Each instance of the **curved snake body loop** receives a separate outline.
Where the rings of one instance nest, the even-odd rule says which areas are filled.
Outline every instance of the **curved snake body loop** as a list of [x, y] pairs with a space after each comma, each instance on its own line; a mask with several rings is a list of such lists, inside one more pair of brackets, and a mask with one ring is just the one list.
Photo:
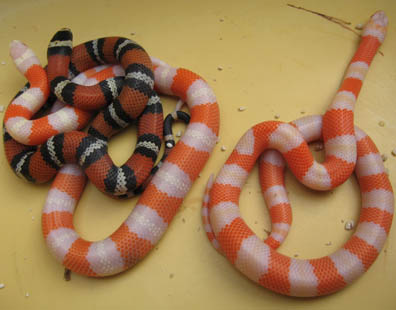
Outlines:
[[75, 206], [84, 188], [85, 178], [80, 169], [72, 165], [58, 173], [51, 187], [42, 215], [42, 226], [45, 239], [50, 250], [57, 259], [68, 269], [81, 274], [98, 277], [113, 275], [123, 271], [133, 266], [147, 255], [163, 235], [182, 202], [207, 160], [217, 140], [219, 125], [219, 111], [214, 93], [208, 85], [202, 78], [188, 70], [180, 68], [174, 68], [156, 59], [152, 61], [155, 66], [154, 74], [156, 90], [164, 94], [177, 96], [187, 103], [191, 114], [191, 118], [184, 134], [169, 154], [146, 188], [134, 209], [123, 224], [109, 237], [101, 241], [95, 242], [90, 242], [83, 239], [75, 232], [72, 219]]
[[[159, 97], [152, 88], [153, 84], [146, 66], [145, 51], [136, 45], [130, 46], [130, 42], [122, 39], [106, 38], [101, 40], [102, 59], [113, 62], [108, 50], [112, 52], [125, 68], [126, 74], [123, 87], [120, 96], [96, 116], [87, 133], [73, 131], [51, 136], [46, 142], [36, 149], [29, 147], [23, 146], [17, 142], [5, 131], [4, 139], [7, 158], [16, 173], [27, 180], [40, 183], [49, 181], [65, 163], [78, 163], [98, 189], [107, 194], [121, 198], [129, 197], [137, 191], [149, 175], [161, 147], [163, 122], [161, 101]], [[107, 140], [117, 132], [135, 120], [139, 115], [138, 138], [137, 145], [133, 154], [125, 164], [118, 168], [107, 154]], [[52, 67], [58, 68], [54, 60], [63, 61], [58, 67], [65, 68], [69, 67], [69, 57], [63, 55], [70, 53], [70, 47], [66, 35], [71, 35], [70, 31], [60, 31], [54, 37], [57, 45], [50, 44], [48, 70], [50, 74]], [[75, 72], [81, 69], [86, 69], [95, 64], [88, 52], [94, 40], [75, 47], [71, 58], [74, 62], [71, 66]], [[69, 82], [62, 83], [66, 79], [54, 77], [51, 81], [58, 81], [63, 87], [57, 89], [62, 98], [79, 98], [84, 92], [84, 86]], [[116, 92], [115, 84], [106, 80], [112, 93]], [[146, 104], [142, 113], [139, 107], [133, 103], [137, 102], [140, 106], [144, 100]], [[97, 87], [100, 83], [91, 87], [88, 93]], [[102, 91], [101, 98], [108, 92]], [[66, 43], [62, 43], [61, 38], [65, 39]], [[79, 106], [77, 101], [73, 105]], [[69, 95], [71, 90], [74, 95]], [[151, 59], [149, 63], [151, 68]]]
[[[46, 68], [42, 68], [38, 59], [32, 50], [20, 41], [14, 40], [10, 45], [10, 54], [19, 71], [27, 77], [33, 84], [29, 83], [17, 94], [7, 108], [3, 122], [9, 134], [17, 141], [26, 145], [38, 145], [44, 143], [51, 137], [56, 134], [84, 128], [92, 116], [92, 112], [67, 105], [55, 112], [39, 118], [31, 119], [36, 112], [45, 105], [48, 95], [50, 91], [47, 78]], [[120, 92], [123, 85], [123, 78], [119, 75], [124, 75], [122, 67], [116, 65], [114, 74], [116, 75], [104, 80], [99, 77], [99, 86], [102, 90], [103, 95], [107, 98], [112, 97], [116, 98]], [[89, 75], [100, 68], [89, 71], [84, 71]], [[105, 69], [102, 74], [104, 74], [114, 69]], [[40, 83], [39, 88], [35, 85]], [[79, 75], [80, 79], [82, 79], [82, 75]], [[52, 99], [50, 104], [53, 104]]]
[[[276, 121], [263, 122], [248, 130], [239, 142], [214, 181], [209, 179], [203, 206], [203, 219], [209, 240], [240, 271], [250, 279], [267, 288], [282, 294], [301, 297], [325, 295], [338, 291], [364, 273], [372, 264], [380, 252], [388, 235], [392, 220], [394, 199], [391, 185], [384, 168], [380, 154], [371, 139], [361, 130], [353, 127], [352, 109], [366, 72], [376, 51], [384, 38], [388, 19], [383, 12], [376, 12], [365, 27], [360, 45], [348, 68], [345, 78], [331, 106], [323, 118], [311, 116], [297, 120], [290, 125]], [[260, 240], [241, 218], [238, 206], [241, 189], [260, 154], [267, 149], [276, 149], [282, 154], [290, 168], [299, 180], [305, 184], [320, 190], [338, 185], [355, 165], [355, 150], [357, 150], [357, 162], [355, 170], [362, 193], [362, 210], [356, 231], [343, 247], [331, 255], [315, 259], [294, 259], [281, 254], [275, 250], [287, 235], [291, 222], [291, 210], [284, 186], [283, 174], [284, 162], [274, 150], [264, 154], [260, 162], [260, 180], [266, 179], [262, 186], [267, 205], [270, 209], [273, 231], [264, 243]], [[326, 153], [326, 161], [322, 168], [314, 162], [306, 143], [323, 137], [325, 143]], [[328, 171], [331, 165], [340, 172], [336, 176]], [[313, 169], [319, 169], [319, 177], [313, 173]], [[341, 123], [339, 126], [327, 127], [332, 123]], [[330, 160], [338, 164], [326, 165]]]

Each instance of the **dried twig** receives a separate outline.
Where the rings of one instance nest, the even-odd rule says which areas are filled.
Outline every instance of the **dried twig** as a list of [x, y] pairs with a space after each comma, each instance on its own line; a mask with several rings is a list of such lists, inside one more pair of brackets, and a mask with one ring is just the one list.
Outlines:
[[361, 35], [358, 32], [351, 28], [346, 25], [351, 25], [351, 22], [346, 21], [336, 17], [331, 16], [318, 12], [301, 7], [296, 6], [292, 4], [286, 4], [290, 7], [308, 12], [317, 15], [326, 19], [337, 24], [346, 29], [354, 33], [359, 36]]
[[329, 16], [325, 14], [311, 10], [301, 7], [296, 6], [292, 4], [286, 4], [289, 6], [298, 9], [306, 11], [320, 16], [329, 20], [339, 22], [343, 24], [350, 25], [351, 25], [351, 22], [345, 21], [339, 18], [335, 17]]
[[[339, 18], [327, 15], [319, 12], [304, 8], [305, 7], [296, 6], [292, 4], [287, 4], [287, 6], [297, 9], [301, 10], [317, 15], [326, 19], [330, 21], [339, 25], [345, 29], [346, 29], [352, 32], [358, 36], [361, 37], [361, 34], [348, 26], [346, 25], [351, 25], [351, 22], [346, 21]], [[384, 56], [383, 52], [379, 50], [378, 53]]]

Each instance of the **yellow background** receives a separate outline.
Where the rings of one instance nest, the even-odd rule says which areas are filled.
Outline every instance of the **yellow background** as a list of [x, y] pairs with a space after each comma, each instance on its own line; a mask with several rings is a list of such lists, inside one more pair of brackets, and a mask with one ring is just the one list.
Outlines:
[[[119, 35], [134, 38], [150, 53], [174, 66], [185, 67], [203, 76], [214, 89], [221, 111], [221, 140], [157, 248], [134, 268], [119, 275], [104, 279], [93, 279], [73, 274], [70, 283], [63, 280], [63, 268], [48, 252], [41, 233], [40, 213], [50, 184], [40, 185], [29, 184], [17, 178], [8, 166], [2, 146], [0, 152], [0, 282], [6, 285], [0, 291], [0, 309], [272, 309], [396, 309], [396, 228], [392, 229], [384, 250], [367, 273], [346, 289], [330, 296], [312, 299], [291, 298], [276, 294], [251, 282], [237, 271], [211, 247], [202, 228], [200, 210], [205, 183], [210, 173], [217, 173], [241, 135], [254, 124], [271, 119], [278, 113], [282, 121], [290, 121], [303, 115], [323, 113], [337, 90], [345, 69], [359, 41], [356, 35], [318, 16], [288, 7], [285, 1], [219, 1], [209, 0], [187, 1], [116, 1], [112, 0], [78, 1], [37, 0], [33, 1], [0, 0], [0, 60], [7, 63], [0, 66], [0, 103], [6, 105], [25, 81], [8, 57], [8, 43], [17, 38], [31, 46], [45, 65], [46, 45], [60, 27], [70, 27], [74, 33], [75, 44], [99, 37]], [[375, 140], [379, 150], [390, 158], [384, 164], [389, 170], [392, 184], [396, 185], [396, 158], [389, 153], [396, 145], [396, 59], [396, 0], [316, 1], [288, 0], [292, 3], [350, 21], [352, 26], [365, 22], [376, 9], [384, 9], [391, 21], [388, 35], [381, 49], [385, 56], [377, 55], [368, 74], [356, 107], [355, 122]], [[280, 251], [288, 255], [298, 254], [300, 258], [317, 257], [333, 252], [347, 240], [351, 233], [344, 230], [343, 220], [358, 219], [360, 200], [356, 179], [352, 178], [339, 188], [329, 193], [316, 193], [297, 183], [293, 176], [287, 173], [287, 184], [293, 208], [293, 225], [289, 236]], [[121, 202], [110, 199], [88, 184], [75, 216], [76, 229], [88, 240], [98, 240], [112, 233], [133, 209], [136, 199]], [[259, 236], [265, 237], [264, 229], [271, 229], [267, 211], [260, 193], [256, 168], [243, 191], [241, 208], [244, 218]], [[112, 140], [109, 150], [119, 165], [131, 154], [136, 139], [133, 127]], [[176, 100], [164, 99], [165, 111], [172, 111]], [[246, 106], [246, 111], [238, 112], [239, 106]], [[228, 148], [224, 153], [220, 149], [222, 144]], [[381, 121], [385, 122], [384, 128], [377, 125]], [[176, 131], [184, 127], [178, 124]]]

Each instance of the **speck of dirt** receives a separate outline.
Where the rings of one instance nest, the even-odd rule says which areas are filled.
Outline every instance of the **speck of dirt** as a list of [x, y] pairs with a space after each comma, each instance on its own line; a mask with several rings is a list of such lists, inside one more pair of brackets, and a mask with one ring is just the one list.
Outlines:
[[64, 280], [66, 281], [70, 281], [71, 279], [71, 270], [66, 268], [65, 267], [64, 274]]

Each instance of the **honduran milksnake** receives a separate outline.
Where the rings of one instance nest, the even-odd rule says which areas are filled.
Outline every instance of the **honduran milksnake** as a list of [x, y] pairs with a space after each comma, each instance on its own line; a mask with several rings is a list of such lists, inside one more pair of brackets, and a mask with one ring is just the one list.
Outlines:
[[[256, 125], [244, 135], [214, 182], [210, 180], [205, 194], [203, 219], [209, 239], [240, 271], [256, 282], [279, 293], [296, 296], [314, 296], [332, 293], [342, 288], [367, 270], [380, 251], [389, 231], [393, 214], [393, 192], [375, 145], [360, 129], [353, 129], [353, 108], [369, 65], [385, 36], [387, 19], [383, 12], [376, 12], [364, 29], [361, 42], [338, 93], [323, 118], [312, 116], [295, 121], [290, 125], [279, 122], [266, 122]], [[45, 182], [52, 178], [64, 163], [79, 163], [89, 177], [101, 191], [121, 197], [128, 196], [138, 190], [144, 179], [125, 182], [130, 169], [114, 168], [106, 155], [106, 140], [125, 124], [141, 113], [141, 106], [128, 106], [131, 99], [155, 105], [160, 100], [152, 90], [153, 76], [155, 89], [164, 94], [176, 95], [188, 104], [191, 112], [191, 120], [183, 136], [155, 174], [129, 217], [110, 237], [98, 242], [84, 241], [74, 230], [72, 216], [85, 184], [85, 176], [77, 165], [67, 165], [58, 172], [47, 199], [42, 218], [44, 236], [51, 251], [67, 268], [75, 272], [91, 276], [105, 276], [118, 273], [134, 265], [146, 255], [160, 239], [208, 157], [216, 142], [219, 128], [219, 111], [213, 91], [199, 76], [185, 69], [176, 69], [158, 60], [153, 60], [154, 75], [150, 74], [150, 64], [140, 46], [126, 39], [106, 38], [88, 42], [73, 49], [71, 66], [66, 59], [71, 52], [71, 32], [64, 30], [56, 34], [50, 44], [48, 74], [52, 90], [60, 99], [81, 109], [96, 109], [114, 100], [96, 119], [87, 134], [73, 132], [37, 139], [24, 135], [20, 142], [33, 145], [47, 141], [37, 149], [17, 143], [9, 134], [10, 130], [22, 128], [16, 121], [7, 127], [7, 122], [14, 117], [22, 117], [25, 125], [38, 108], [28, 113], [6, 115], [5, 147], [8, 160], [17, 173], [30, 181]], [[241, 188], [259, 155], [267, 148], [274, 148], [281, 152], [293, 172], [300, 181], [312, 189], [327, 190], [343, 183], [355, 169], [362, 192], [362, 211], [356, 232], [343, 248], [331, 255], [319, 259], [305, 260], [293, 259], [280, 254], [275, 249], [284, 241], [291, 223], [291, 213], [284, 186], [282, 173], [285, 163], [276, 151], [266, 151], [260, 159], [260, 178], [266, 202], [270, 208], [272, 231], [268, 239], [262, 243], [241, 219], [238, 209], [238, 201]], [[68, 70], [74, 75], [96, 65], [118, 61], [123, 65], [126, 75], [121, 93], [117, 99], [117, 79], [103, 81], [98, 85], [88, 89], [68, 81]], [[44, 101], [49, 92], [45, 87], [45, 71], [26, 73], [33, 89], [41, 89], [36, 100]], [[325, 143], [326, 159], [323, 164], [315, 163], [306, 143], [322, 137]], [[158, 140], [150, 137], [145, 144], [159, 149]], [[156, 157], [149, 155], [151, 164], [155, 161]], [[103, 161], [112, 168], [103, 169]], [[153, 128], [160, 138], [163, 133]], [[27, 129], [36, 127], [27, 124]], [[16, 103], [26, 107], [24, 102]], [[72, 130], [80, 127], [73, 125]]]
[[[340, 88], [324, 116], [311, 116], [300, 119], [288, 124], [276, 121], [269, 121], [258, 124], [248, 130], [238, 143], [214, 181], [210, 179], [205, 195], [203, 207], [203, 219], [207, 236], [214, 246], [240, 271], [252, 280], [265, 287], [282, 294], [301, 297], [330, 294], [344, 287], [361, 275], [370, 267], [382, 249], [392, 223], [394, 198], [391, 185], [384, 168], [380, 154], [370, 138], [353, 124], [353, 108], [369, 66], [378, 48], [384, 40], [387, 24], [387, 19], [384, 13], [380, 11], [373, 15], [363, 31], [361, 42], [348, 68]], [[284, 185], [283, 174], [284, 163], [280, 154], [272, 150], [264, 153], [260, 160], [260, 179], [265, 200], [270, 212], [273, 230], [263, 243], [246, 224], [241, 217], [238, 206], [241, 189], [260, 154], [267, 149], [275, 149], [280, 152], [299, 181], [312, 188], [321, 190], [330, 189], [344, 182], [354, 170], [360, 186], [362, 198], [362, 209], [358, 225], [354, 234], [343, 247], [331, 255], [314, 259], [296, 259], [281, 254], [275, 250], [284, 240], [289, 230], [291, 222], [291, 210]], [[306, 143], [323, 138], [327, 157], [322, 165], [315, 162]]]

